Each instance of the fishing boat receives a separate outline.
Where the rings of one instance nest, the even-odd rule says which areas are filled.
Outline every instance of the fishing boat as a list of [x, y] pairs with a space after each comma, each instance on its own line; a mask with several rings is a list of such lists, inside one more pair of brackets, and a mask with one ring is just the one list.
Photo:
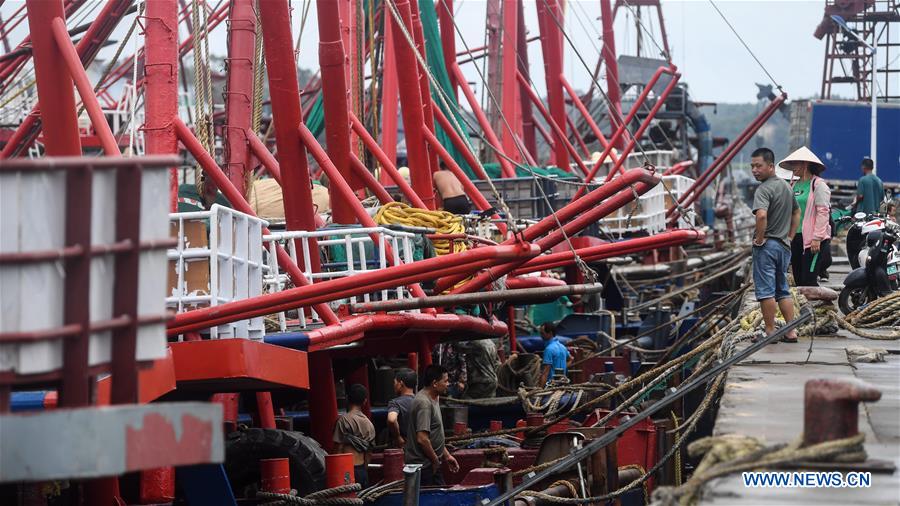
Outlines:
[[[753, 187], [734, 168], [769, 121], [790, 121], [792, 147], [812, 146], [847, 193], [855, 188], [848, 159], [875, 158], [889, 192], [898, 189], [898, 122], [890, 27], [900, 23], [897, 0], [826, 1], [817, 37], [827, 39], [822, 97], [792, 103], [778, 82], [760, 90], [754, 116], [736, 135], [716, 132], [708, 115], [713, 105], [694, 97], [673, 59], [660, 0], [488, 0], [475, 9], [460, 0], [0, 0], [0, 405], [0, 503], [29, 505], [248, 504], [688, 504], [707, 502], [806, 504], [833, 492], [840, 503], [879, 504], [896, 501], [898, 444], [896, 293], [846, 315], [833, 308], [833, 291], [848, 273], [838, 236], [829, 286], [793, 289], [797, 315], [764, 333], [750, 277]], [[388, 421], [400, 371], [423, 372], [436, 363], [447, 369], [451, 388], [437, 402], [447, 454], [440, 463], [441, 484], [424, 484], [423, 467], [392, 435]], [[741, 471], [817, 472], [842, 484], [792, 489], [746, 485]], [[336, 422], [353, 408], [371, 423], [375, 435], [352, 454], [336, 438]], [[551, 339], [568, 353], [567, 367], [552, 369], [544, 354]], [[842, 84], [858, 88], [857, 101], [836, 101]], [[850, 123], [856, 137], [825, 154]], [[809, 346], [777, 342], [794, 329]], [[722, 9], [710, 0], [710, 7], [743, 43]], [[352, 403], [359, 384], [368, 395], [360, 407]], [[617, 48], [617, 29], [636, 33]], [[840, 63], [853, 59], [853, 72], [839, 76]], [[466, 36], [474, 19], [484, 41]], [[848, 486], [850, 474], [869, 481]]]

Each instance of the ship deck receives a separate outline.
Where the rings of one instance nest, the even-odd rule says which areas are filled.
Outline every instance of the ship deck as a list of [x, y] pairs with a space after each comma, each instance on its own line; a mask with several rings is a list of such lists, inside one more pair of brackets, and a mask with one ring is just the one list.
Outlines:
[[[809, 339], [801, 339], [798, 344], [773, 344], [761, 350], [749, 359], [733, 367], [729, 374], [715, 424], [714, 435], [737, 434], [757, 437], [769, 444], [793, 442], [803, 431], [804, 383], [813, 378], [856, 378], [870, 383], [883, 391], [880, 401], [860, 405], [859, 430], [866, 435], [865, 447], [870, 459], [888, 460], [900, 468], [900, 341], [866, 340], [841, 329], [836, 337], [815, 337], [808, 364]], [[895, 505], [900, 503], [900, 470], [891, 474], [873, 473], [871, 488], [746, 488], [739, 474], [711, 481], [705, 487], [701, 504], [714, 505], [799, 505], [816, 504]], [[889, 350], [884, 363], [849, 363], [845, 349], [852, 345]], [[831, 278], [826, 286], [839, 289], [850, 268], [845, 259], [836, 258], [830, 270]]]

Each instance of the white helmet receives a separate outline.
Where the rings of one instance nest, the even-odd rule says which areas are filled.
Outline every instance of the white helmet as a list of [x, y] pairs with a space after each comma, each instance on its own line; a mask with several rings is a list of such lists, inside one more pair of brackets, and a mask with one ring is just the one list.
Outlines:
[[881, 230], [885, 228], [885, 220], [880, 218], [876, 218], [867, 222], [862, 226], [861, 230], [861, 234], [864, 235], [877, 230]]

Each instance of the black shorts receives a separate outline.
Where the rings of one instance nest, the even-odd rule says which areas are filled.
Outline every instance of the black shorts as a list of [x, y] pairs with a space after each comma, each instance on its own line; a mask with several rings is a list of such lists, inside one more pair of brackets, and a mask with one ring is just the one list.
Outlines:
[[421, 477], [420, 486], [445, 486], [446, 484], [440, 468], [434, 469], [430, 464], [421, 468]]
[[466, 195], [460, 195], [452, 197], [443, 200], [443, 209], [448, 212], [459, 215], [465, 215], [470, 213], [472, 209], [472, 205]]

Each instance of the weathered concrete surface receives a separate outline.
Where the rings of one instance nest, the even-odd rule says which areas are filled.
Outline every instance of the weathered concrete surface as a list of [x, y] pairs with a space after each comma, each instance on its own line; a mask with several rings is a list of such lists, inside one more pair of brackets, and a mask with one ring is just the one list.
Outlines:
[[[739, 434], [757, 437], [770, 444], [792, 442], [801, 436], [803, 428], [803, 391], [806, 380], [817, 378], [858, 378], [877, 386], [883, 393], [881, 401], [860, 405], [859, 431], [866, 435], [866, 449], [870, 458], [888, 460], [900, 467], [900, 341], [876, 341], [860, 338], [842, 330], [837, 337], [816, 337], [808, 363], [798, 364], [807, 360], [810, 341], [802, 338], [798, 344], [773, 344], [760, 351], [749, 360], [732, 368], [728, 378], [715, 425], [715, 434]], [[850, 489], [822, 488], [761, 489], [744, 487], [740, 475], [713, 480], [705, 488], [701, 504], [716, 505], [900, 505], [900, 475], [896, 472], [892, 475], [874, 474], [871, 488]], [[852, 345], [886, 349], [894, 353], [887, 356], [885, 363], [856, 363], [853, 368], [848, 362], [845, 348]], [[846, 273], [846, 265], [833, 268], [829, 286], [839, 286]]]
[[2, 415], [0, 419], [0, 482], [37, 481], [115, 476], [130, 472], [163, 467], [224, 462], [222, 417], [222, 406], [216, 403], [182, 402], [66, 409]]

